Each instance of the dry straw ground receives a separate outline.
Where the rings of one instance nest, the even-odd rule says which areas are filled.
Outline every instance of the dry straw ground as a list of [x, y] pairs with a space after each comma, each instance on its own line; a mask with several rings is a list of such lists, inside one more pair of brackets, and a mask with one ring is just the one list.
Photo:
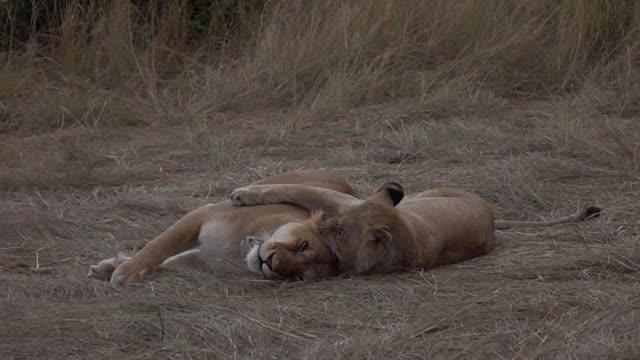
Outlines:
[[[174, 0], [140, 10], [127, 1], [60, 7], [60, 20], [48, 41], [27, 41], [3, 50], [0, 71], [0, 349], [3, 359], [237, 358], [274, 359], [435, 359], [640, 359], [640, 122], [640, 6], [634, 1], [611, 0], [363, 1], [267, 1], [263, 13], [248, 13], [232, 29], [210, 28], [211, 41], [194, 42], [184, 34], [184, 1]], [[396, 180], [412, 192], [447, 184], [477, 192], [493, 203], [500, 217], [531, 219], [564, 215], [589, 202], [604, 207], [603, 217], [587, 223], [544, 230], [522, 229], [499, 233], [497, 249], [485, 257], [437, 269], [389, 275], [343, 278], [310, 283], [267, 282], [241, 269], [158, 275], [142, 285], [118, 290], [85, 277], [89, 265], [118, 251], [133, 252], [195, 206], [224, 199], [232, 189], [269, 174], [303, 168], [326, 168], [344, 175], [364, 194], [385, 180]]]

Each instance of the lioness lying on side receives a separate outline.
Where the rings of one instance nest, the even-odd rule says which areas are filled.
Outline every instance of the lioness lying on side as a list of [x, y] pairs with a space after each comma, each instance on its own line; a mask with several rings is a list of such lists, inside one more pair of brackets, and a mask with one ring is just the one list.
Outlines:
[[[244, 240], [259, 237], [270, 237], [274, 231], [284, 225], [279, 231], [285, 231], [288, 223], [306, 221], [311, 215], [307, 209], [290, 204], [276, 204], [258, 207], [234, 207], [229, 200], [218, 203], [206, 205], [189, 213], [175, 223], [164, 232], [148, 243], [136, 254], [132, 257], [121, 255], [104, 260], [90, 268], [88, 276], [108, 280], [115, 284], [135, 282], [140, 280], [142, 276], [158, 269], [173, 269], [182, 267], [201, 268], [209, 262], [221, 258], [243, 268], [241, 250]], [[297, 250], [308, 255], [290, 263], [282, 275], [289, 278], [309, 279], [334, 275], [336, 270], [334, 255], [321, 243], [306, 246]], [[306, 188], [323, 188], [339, 194], [353, 194], [352, 187], [341, 177], [332, 173], [316, 171], [303, 171], [303, 172], [280, 174], [263, 179], [255, 184], [304, 184]], [[320, 264], [309, 264], [317, 259]]]
[[[294, 249], [298, 246], [311, 246], [318, 248], [323, 244], [331, 250], [339, 261], [339, 272], [350, 271], [357, 273], [385, 273], [410, 268], [429, 268], [473, 258], [488, 253], [494, 245], [494, 229], [506, 229], [516, 226], [547, 226], [581, 221], [597, 216], [601, 209], [590, 207], [570, 216], [546, 222], [495, 221], [490, 204], [481, 198], [466, 191], [444, 188], [429, 190], [410, 197], [401, 202], [404, 196], [403, 188], [398, 183], [388, 183], [364, 201], [347, 194], [301, 185], [257, 185], [236, 189], [230, 197], [235, 206], [283, 203], [294, 204], [310, 210], [320, 210], [309, 219], [288, 224], [277, 230], [269, 240], [252, 248], [246, 259], [249, 268], [270, 278], [282, 277], [283, 271], [296, 256]], [[323, 261], [311, 261], [309, 266], [318, 266]]]

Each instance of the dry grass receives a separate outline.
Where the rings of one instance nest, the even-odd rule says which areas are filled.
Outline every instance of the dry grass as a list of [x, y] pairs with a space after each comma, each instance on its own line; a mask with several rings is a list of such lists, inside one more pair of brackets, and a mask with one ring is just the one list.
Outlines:
[[[640, 357], [640, 222], [640, 150], [638, 45], [640, 8], [634, 1], [428, 1], [268, 1], [264, 14], [250, 14], [238, 34], [217, 26], [208, 30], [215, 41], [205, 44], [188, 39], [181, 0], [157, 8], [150, 19], [127, 1], [113, 1], [114, 6], [69, 7], [48, 42], [31, 41], [0, 53], [0, 352], [6, 358], [295, 358], [322, 359], [387, 358], [634, 359]], [[589, 223], [534, 232], [528, 229], [500, 233], [496, 250], [488, 256], [431, 271], [335, 279], [306, 284], [263, 281], [241, 269], [220, 267], [211, 273], [161, 274], [142, 285], [119, 290], [85, 277], [89, 265], [118, 251], [133, 252], [193, 207], [225, 198], [233, 188], [267, 175], [302, 168], [327, 168], [345, 175], [363, 195], [390, 178], [403, 184], [411, 193], [444, 184], [475, 191], [494, 203], [500, 217], [533, 219], [568, 214], [580, 204], [595, 203], [606, 208], [602, 217]]]
[[[91, 176], [76, 171], [77, 160], [62, 161], [57, 169], [51, 162], [34, 169], [32, 162], [3, 162], [3, 185], [13, 175], [13, 185], [5, 186], [2, 202], [2, 248], [0, 254], [2, 293], [2, 351], [14, 358], [189, 358], [500, 358], [634, 358], [638, 355], [640, 254], [637, 243], [638, 172], [606, 133], [588, 133], [591, 137], [569, 142], [582, 152], [566, 153], [559, 124], [556, 138], [529, 135], [557, 125], [559, 119], [536, 116], [539, 127], [526, 134], [507, 120], [491, 119], [502, 131], [499, 143], [457, 139], [456, 129], [474, 119], [429, 124], [442, 138], [449, 128], [454, 137], [451, 144], [441, 138], [435, 143], [408, 143], [404, 146], [422, 156], [397, 163], [397, 147], [379, 146], [380, 131], [362, 130], [356, 140], [350, 134], [334, 136], [331, 146], [304, 136], [305, 142], [251, 144], [232, 153], [239, 161], [221, 170], [210, 166], [209, 157], [172, 138], [183, 131], [153, 130], [129, 134], [126, 141], [109, 136], [77, 146], [97, 158], [107, 146], [122, 150], [120, 163], [110, 159], [96, 164]], [[447, 183], [476, 191], [495, 203], [500, 216], [531, 218], [568, 214], [580, 203], [595, 202], [607, 207], [603, 218], [583, 225], [530, 233], [525, 230], [500, 234], [498, 248], [490, 255], [471, 261], [426, 272], [329, 280], [310, 284], [265, 282], [237, 269], [221, 269], [212, 273], [161, 274], [144, 285], [115, 291], [105, 283], [85, 279], [88, 265], [119, 250], [134, 251], [184, 213], [200, 204], [224, 198], [233, 188], [266, 174], [303, 167], [330, 167], [350, 178], [363, 194], [389, 177], [402, 182], [412, 191]], [[3, 143], [2, 155], [15, 148], [35, 158], [46, 158], [61, 145], [45, 141], [50, 134]], [[62, 177], [35, 181], [30, 177], [46, 168]], [[550, 104], [547, 110], [531, 109], [530, 114], [553, 113], [557, 105]], [[504, 117], [510, 118], [525, 109], [520, 106]], [[120, 141], [133, 149], [129, 157]], [[349, 148], [358, 162], [344, 155]], [[256, 131], [267, 133], [274, 129], [265, 126]], [[88, 129], [74, 137], [91, 136]]]

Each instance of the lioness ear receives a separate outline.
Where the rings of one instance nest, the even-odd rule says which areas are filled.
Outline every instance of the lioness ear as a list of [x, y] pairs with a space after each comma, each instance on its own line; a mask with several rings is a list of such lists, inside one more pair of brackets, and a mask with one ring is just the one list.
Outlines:
[[399, 184], [395, 182], [387, 182], [380, 187], [372, 197], [380, 198], [389, 203], [390, 205], [395, 206], [403, 199], [404, 195], [404, 191], [403, 187]]
[[317, 226], [315, 230], [321, 242], [327, 246], [336, 257], [339, 262], [343, 260], [340, 254], [338, 253], [336, 240], [342, 233], [342, 227], [340, 221], [335, 218], [328, 218]]
[[338, 219], [334, 218], [326, 218], [316, 224], [316, 229], [319, 235], [324, 236], [330, 237], [334, 237], [340, 235], [342, 231], [341, 223]]
[[391, 243], [393, 237], [389, 229], [385, 227], [381, 227], [383, 228], [377, 228], [372, 230], [373, 240], [376, 244], [383, 247], [383, 248], [387, 248]]
[[245, 239], [246, 244], [250, 246], [259, 245], [263, 243], [264, 241], [264, 240], [258, 237], [254, 236], [246, 236]]
[[318, 226], [326, 219], [326, 214], [322, 211], [317, 210], [312, 212], [310, 219], [308, 221], [311, 225], [314, 231], [317, 231]]

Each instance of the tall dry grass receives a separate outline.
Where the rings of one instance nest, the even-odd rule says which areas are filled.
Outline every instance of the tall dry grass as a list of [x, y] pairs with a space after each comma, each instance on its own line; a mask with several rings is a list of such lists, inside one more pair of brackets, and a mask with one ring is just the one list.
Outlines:
[[[21, 129], [29, 131], [80, 125], [132, 125], [167, 122], [174, 113], [168, 108], [172, 103], [181, 108], [180, 89], [192, 87], [196, 81], [194, 72], [202, 72], [203, 67], [216, 67], [231, 56], [226, 55], [227, 49], [238, 50], [242, 48], [228, 43], [240, 42], [251, 34], [249, 29], [260, 13], [262, 0], [137, 1], [119, 0], [102, 2], [87, 1], [50, 0], [45, 2], [23, 1], [0, 3], [0, 20], [4, 10], [4, 31], [0, 37], [4, 46], [0, 54], [0, 98], [3, 112], [0, 123], [0, 132]], [[168, 85], [173, 86], [170, 101], [161, 97]], [[22, 24], [15, 18], [22, 13]]]
[[501, 96], [535, 96], [580, 91], [585, 84], [595, 82], [600, 86], [614, 88], [627, 103], [637, 105], [636, 93], [631, 88], [637, 76], [638, 48], [640, 17], [640, 5], [632, 1], [477, 1], [380, 1], [366, 1], [281, 2], [271, 8], [260, 34], [249, 64], [256, 74], [256, 86], [261, 85], [261, 95], [306, 104], [311, 108], [361, 105], [405, 99], [427, 103], [441, 100], [438, 95], [452, 91], [470, 101], [481, 91], [489, 91]]
[[[446, 111], [463, 111], [505, 99], [588, 94], [606, 105], [634, 113], [639, 107], [640, 4], [631, 0], [486, 0], [337, 1], [269, 1], [262, 8], [257, 0], [210, 1], [214, 19], [195, 32], [192, 28], [194, 6], [203, 2], [183, 0], [140, 2], [122, 0], [107, 2], [79, 2], [57, 1], [51, 27], [30, 35], [24, 43], [10, 42], [1, 54], [0, 89], [4, 128], [32, 130], [89, 124], [130, 125], [198, 121], [220, 111], [250, 111], [276, 107], [313, 120], [342, 113], [348, 109], [382, 103], [402, 103], [414, 107], [429, 107]], [[235, 17], [224, 17], [230, 7]], [[11, 23], [4, 26], [11, 33]]]

